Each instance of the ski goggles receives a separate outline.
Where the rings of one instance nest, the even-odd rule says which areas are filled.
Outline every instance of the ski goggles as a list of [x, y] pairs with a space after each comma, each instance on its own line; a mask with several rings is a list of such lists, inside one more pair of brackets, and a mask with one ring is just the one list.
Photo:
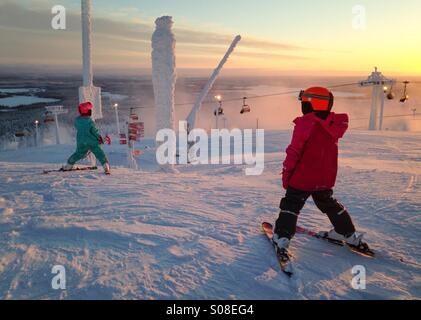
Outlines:
[[308, 93], [303, 90], [301, 90], [298, 99], [300, 100], [298, 101], [303, 101], [303, 98], [314, 98], [316, 99], [330, 101], [331, 99], [331, 97], [330, 96], [326, 96], [309, 93]]

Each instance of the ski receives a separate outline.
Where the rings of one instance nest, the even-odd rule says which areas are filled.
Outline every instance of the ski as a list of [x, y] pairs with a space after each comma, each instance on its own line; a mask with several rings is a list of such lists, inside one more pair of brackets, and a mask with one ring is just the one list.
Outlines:
[[64, 170], [63, 168], [55, 170], [44, 170], [43, 173], [44, 174], [68, 172], [88, 171], [93, 171], [98, 170], [98, 167], [94, 166], [90, 166], [92, 167], [76, 167], [71, 170]]
[[289, 255], [283, 254], [280, 252], [278, 247], [274, 244], [273, 239], [273, 225], [269, 223], [265, 222], [263, 223], [262, 224], [262, 230], [267, 237], [268, 239], [274, 247], [274, 248], [276, 252], [276, 256], [282, 271], [285, 274], [291, 279], [294, 274], [292, 266], [291, 258]]
[[372, 250], [366, 245], [362, 247], [358, 247], [347, 245], [346, 243], [332, 239], [328, 238], [328, 233], [326, 232], [320, 232], [318, 233], [303, 227], [297, 226], [296, 232], [300, 234], [307, 235], [314, 238], [329, 242], [330, 243], [338, 246], [345, 247], [345, 246], [355, 253], [361, 255], [372, 258], [376, 257], [375, 256], [375, 252]]

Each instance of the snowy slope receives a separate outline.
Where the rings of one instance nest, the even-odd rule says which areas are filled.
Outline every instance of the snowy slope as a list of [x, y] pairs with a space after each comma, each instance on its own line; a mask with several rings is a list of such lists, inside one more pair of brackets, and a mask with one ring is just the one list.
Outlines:
[[[272, 248], [259, 230], [260, 221], [273, 221], [277, 218], [279, 201], [282, 194], [279, 173], [284, 150], [290, 140], [290, 132], [272, 132], [266, 134], [266, 169], [262, 176], [246, 177], [241, 166], [218, 166], [178, 167], [180, 174], [170, 174], [156, 171], [153, 151], [147, 152], [140, 163], [144, 172], [132, 172], [125, 168], [124, 148], [106, 148], [112, 163], [119, 166], [110, 177], [94, 172], [41, 175], [42, 170], [58, 166], [73, 150], [72, 146], [49, 147], [0, 153], [0, 298], [15, 299], [31, 298], [60, 299], [109, 299], [113, 298], [146, 299], [394, 299], [421, 298], [421, 134], [351, 132], [342, 143], [341, 166], [336, 194], [352, 213], [360, 230], [367, 233], [366, 238], [379, 253], [379, 258], [371, 259], [358, 256], [345, 249], [299, 235], [291, 245], [296, 259], [297, 278], [291, 281], [280, 273]], [[329, 229], [328, 219], [309, 202], [301, 215], [300, 225], [316, 229]], [[51, 289], [51, 268], [55, 265], [65, 265], [67, 274], [67, 290], [60, 292]], [[363, 264], [367, 270], [367, 290], [358, 291], [351, 288], [351, 267]], [[396, 256], [406, 259], [403, 264]]]

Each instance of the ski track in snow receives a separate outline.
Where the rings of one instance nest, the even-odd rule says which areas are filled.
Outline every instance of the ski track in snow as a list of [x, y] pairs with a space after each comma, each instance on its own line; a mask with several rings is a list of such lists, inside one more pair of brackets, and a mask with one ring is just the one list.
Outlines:
[[[267, 132], [266, 137], [266, 161], [264, 175], [256, 177], [246, 177], [241, 166], [179, 166], [177, 174], [158, 172], [154, 166], [154, 154], [150, 150], [140, 162], [143, 172], [132, 172], [125, 168], [125, 151], [118, 146], [107, 150], [113, 164], [118, 166], [108, 178], [100, 172], [82, 172], [42, 175], [42, 170], [57, 167], [73, 150], [72, 146], [48, 147], [37, 149], [0, 152], [0, 298], [7, 299], [261, 299], [421, 299], [420, 231], [421, 193], [420, 179], [421, 163], [420, 134], [350, 132], [341, 145], [341, 166], [335, 195], [349, 208], [360, 231], [366, 232], [366, 239], [380, 255], [375, 260], [353, 254], [348, 250], [298, 234], [292, 244], [296, 276], [290, 280], [281, 273], [273, 249], [259, 229], [262, 220], [272, 222], [277, 218], [279, 201], [283, 194], [279, 173], [284, 151], [290, 139], [290, 132]], [[309, 201], [300, 218], [301, 225], [317, 230], [330, 228], [327, 218]], [[351, 288], [351, 268], [356, 265], [364, 265], [367, 271], [367, 289], [359, 291]], [[53, 265], [62, 265], [66, 267], [67, 287], [65, 291], [51, 290], [52, 270]], [[401, 263], [396, 256], [406, 259]]]

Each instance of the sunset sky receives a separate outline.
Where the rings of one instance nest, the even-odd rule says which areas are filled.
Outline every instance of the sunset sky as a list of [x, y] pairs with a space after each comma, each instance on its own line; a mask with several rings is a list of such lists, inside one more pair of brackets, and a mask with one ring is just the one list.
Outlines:
[[[211, 0], [93, 0], [94, 26], [94, 61], [96, 68], [123, 70], [142, 68], [150, 68], [150, 39], [153, 31], [155, 18], [164, 15], [174, 16], [177, 43], [177, 67], [182, 69], [215, 67], [235, 35], [242, 34], [243, 40], [227, 66], [231, 70], [254, 70], [258, 73], [310, 74], [315, 72], [330, 74], [368, 74], [374, 66], [379, 66], [384, 73], [393, 74], [421, 75], [421, 41], [419, 35], [421, 31], [421, 0], [359, 0], [343, 0], [339, 1], [323, 0]], [[0, 0], [0, 65], [45, 65], [66, 68], [78, 68], [81, 62], [80, 17], [80, 0]], [[50, 25], [52, 17], [51, 8], [59, 3], [67, 8], [67, 30], [61, 31], [53, 30]], [[352, 9], [357, 5], [366, 6], [366, 30], [357, 30], [353, 28], [354, 15]]]

